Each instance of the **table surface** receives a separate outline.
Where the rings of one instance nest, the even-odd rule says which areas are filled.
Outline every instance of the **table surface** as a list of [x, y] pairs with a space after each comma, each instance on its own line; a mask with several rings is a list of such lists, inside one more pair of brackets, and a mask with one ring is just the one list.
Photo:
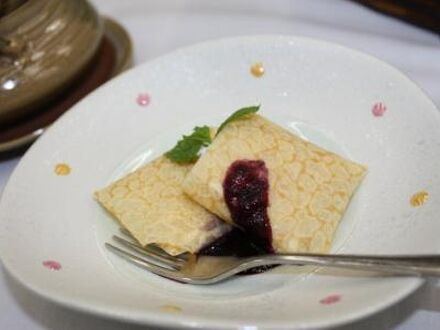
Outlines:
[[[367, 52], [397, 67], [423, 88], [440, 108], [440, 39], [436, 35], [374, 12], [356, 4], [342, 0], [274, 0], [270, 1], [258, 0], [179, 0], [157, 1], [132, 0], [128, 1], [108, 0], [93, 0], [100, 13], [116, 18], [127, 28], [131, 35], [135, 46], [135, 65], [168, 52], [176, 48], [205, 40], [229, 36], [257, 34], [292, 34], [328, 40]], [[0, 329], [109, 329], [135, 329], [139, 327], [73, 311], [44, 300], [23, 288], [2, 269], [0, 269]], [[399, 303], [375, 315], [339, 329], [396, 329], [402, 330], [417, 329], [438, 329], [440, 324], [440, 284], [432, 279], [412, 295]], [[8, 178], [20, 159], [0, 161], [0, 193], [5, 186]]]

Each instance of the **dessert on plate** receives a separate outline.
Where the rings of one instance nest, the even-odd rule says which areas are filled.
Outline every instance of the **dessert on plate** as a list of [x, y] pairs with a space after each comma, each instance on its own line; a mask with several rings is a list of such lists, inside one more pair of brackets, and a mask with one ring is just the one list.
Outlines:
[[244, 256], [264, 253], [329, 252], [334, 234], [353, 194], [365, 175], [365, 167], [321, 148], [297, 136], [257, 114], [259, 106], [240, 109], [228, 118], [216, 131], [205, 126], [195, 128], [191, 135], [183, 137], [171, 151], [95, 194], [98, 200], [143, 246], [153, 243], [174, 255], [186, 252], [213, 255], [240, 255]]
[[183, 183], [183, 189], [195, 201], [227, 222], [243, 229], [269, 253], [310, 252], [326, 252], [330, 249], [334, 233], [353, 194], [366, 172], [365, 167], [336, 155], [300, 138], [257, 114], [253, 114], [228, 124], [215, 138], [211, 144], [189, 172]]

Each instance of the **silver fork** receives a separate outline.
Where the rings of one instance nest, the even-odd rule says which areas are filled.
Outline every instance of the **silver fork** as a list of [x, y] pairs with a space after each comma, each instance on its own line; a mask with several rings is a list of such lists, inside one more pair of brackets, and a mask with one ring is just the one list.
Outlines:
[[308, 254], [285, 254], [265, 255], [245, 258], [227, 257], [214, 257], [202, 256], [198, 257], [186, 255], [172, 256], [155, 246], [142, 247], [133, 240], [114, 235], [113, 240], [126, 249], [123, 249], [113, 244], [105, 243], [106, 247], [112, 252], [133, 264], [163, 277], [180, 282], [197, 285], [205, 285], [217, 283], [231, 277], [236, 274], [256, 267], [276, 265], [309, 265], [360, 270], [391, 274], [392, 275], [405, 275], [429, 277], [440, 277], [440, 255], [386, 255], [382, 256], [352, 255]]

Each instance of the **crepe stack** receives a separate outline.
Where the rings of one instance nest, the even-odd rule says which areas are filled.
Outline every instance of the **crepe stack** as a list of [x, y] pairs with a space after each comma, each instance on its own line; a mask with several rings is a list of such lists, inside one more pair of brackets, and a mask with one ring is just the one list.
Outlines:
[[223, 184], [228, 169], [236, 160], [256, 160], [263, 161], [268, 171], [269, 191], [269, 204], [267, 211], [272, 232], [272, 245], [275, 253], [311, 252], [320, 253], [329, 252], [334, 234], [352, 196], [366, 173], [365, 167], [336, 155], [300, 138], [259, 115], [254, 114], [228, 124], [215, 138], [206, 151], [194, 165], [179, 165], [162, 156], [104, 189], [96, 193], [97, 200], [143, 245], [154, 243], [173, 255], [185, 252], [195, 253], [236, 226], [224, 199]]

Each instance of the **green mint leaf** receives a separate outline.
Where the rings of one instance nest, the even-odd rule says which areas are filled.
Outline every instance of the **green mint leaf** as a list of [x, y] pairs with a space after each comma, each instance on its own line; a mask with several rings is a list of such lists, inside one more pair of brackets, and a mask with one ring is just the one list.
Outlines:
[[165, 156], [175, 163], [181, 164], [194, 163], [199, 157], [199, 153], [202, 148], [210, 144], [212, 141], [210, 133], [210, 129], [207, 125], [202, 127], [195, 127], [191, 135], [186, 136], [184, 135], [181, 140], [178, 141], [175, 147], [166, 153], [165, 152]]
[[[209, 126], [203, 126], [201, 127], [195, 127], [191, 135], [186, 136], [184, 135], [177, 143], [174, 148], [165, 153], [165, 156], [172, 161], [179, 164], [186, 164], [196, 162], [200, 156], [200, 150], [204, 147], [208, 146], [212, 141]], [[250, 114], [256, 113], [259, 109], [260, 105], [256, 106], [252, 106], [239, 109], [231, 115], [222, 123], [217, 131], [216, 135], [229, 123], [243, 118]]]
[[243, 118], [250, 114], [256, 113], [259, 109], [260, 105], [256, 106], [253, 106], [242, 108], [238, 110], [228, 117], [220, 126], [217, 131], [216, 136], [217, 136], [224, 127], [231, 122], [242, 119]]

